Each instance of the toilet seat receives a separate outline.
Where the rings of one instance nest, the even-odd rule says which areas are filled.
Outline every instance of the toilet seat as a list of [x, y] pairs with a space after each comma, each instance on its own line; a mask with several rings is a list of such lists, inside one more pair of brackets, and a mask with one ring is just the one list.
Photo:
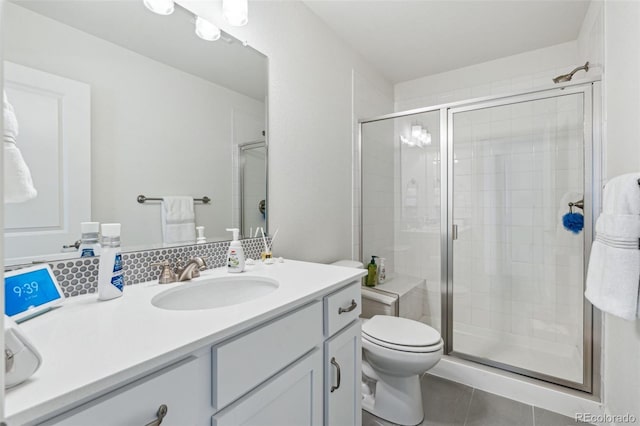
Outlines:
[[431, 352], [439, 350], [442, 346], [442, 340], [438, 331], [427, 325], [416, 321], [404, 318], [391, 316], [377, 315], [364, 323], [362, 327], [363, 338], [365, 338], [371, 342], [384, 347], [407, 352]]
[[366, 334], [367, 333], [363, 333], [362, 338], [375, 345], [385, 348], [389, 349], [403, 352], [420, 353], [427, 353], [439, 351], [443, 346], [443, 342], [441, 338], [435, 345], [425, 346], [410, 346], [400, 345], [382, 341]]

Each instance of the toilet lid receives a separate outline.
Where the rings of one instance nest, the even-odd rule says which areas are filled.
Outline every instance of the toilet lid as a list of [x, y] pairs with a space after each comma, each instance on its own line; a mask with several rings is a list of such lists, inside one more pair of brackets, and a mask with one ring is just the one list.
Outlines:
[[438, 331], [427, 325], [413, 320], [394, 316], [376, 315], [362, 325], [362, 331], [363, 333], [377, 340], [399, 346], [422, 347], [436, 345], [441, 341], [441, 337]]

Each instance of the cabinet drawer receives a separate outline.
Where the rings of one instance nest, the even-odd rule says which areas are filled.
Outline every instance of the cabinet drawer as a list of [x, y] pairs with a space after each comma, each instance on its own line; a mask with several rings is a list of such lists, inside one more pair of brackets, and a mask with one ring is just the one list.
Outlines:
[[321, 426], [323, 398], [322, 393], [322, 353], [318, 348], [292, 365], [288, 368], [225, 409], [213, 416], [212, 421], [212, 426], [280, 426], [284, 425], [307, 426]]
[[361, 311], [361, 293], [359, 280], [329, 295], [324, 298], [324, 333], [327, 338], [346, 326], [354, 320], [359, 318]]
[[272, 322], [213, 348], [212, 353], [212, 404], [215, 410], [219, 410], [240, 397], [284, 368], [316, 346], [322, 341], [322, 307], [320, 302], [315, 302]]
[[[164, 404], [168, 409], [162, 422], [162, 426], [202, 425], [206, 424], [206, 415], [202, 416], [203, 399], [207, 405], [209, 387], [205, 377], [203, 381], [202, 369], [203, 363], [200, 359], [193, 357], [179, 364], [165, 369], [118, 389], [41, 424], [44, 425], [71, 426], [83, 426], [146, 425], [157, 418], [159, 407]], [[204, 362], [205, 368], [208, 363], [208, 357]]]

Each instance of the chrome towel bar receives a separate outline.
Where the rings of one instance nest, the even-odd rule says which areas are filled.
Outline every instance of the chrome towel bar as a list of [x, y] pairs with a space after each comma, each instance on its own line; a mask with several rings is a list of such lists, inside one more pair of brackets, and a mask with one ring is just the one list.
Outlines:
[[[142, 204], [146, 202], [147, 201], [162, 201], [163, 199], [164, 198], [152, 197], [147, 197], [143, 195], [138, 195], [137, 198], [137, 202]], [[194, 198], [194, 202], [201, 202], [204, 204], [208, 204], [212, 201], [209, 197], [205, 196], [201, 198]]]

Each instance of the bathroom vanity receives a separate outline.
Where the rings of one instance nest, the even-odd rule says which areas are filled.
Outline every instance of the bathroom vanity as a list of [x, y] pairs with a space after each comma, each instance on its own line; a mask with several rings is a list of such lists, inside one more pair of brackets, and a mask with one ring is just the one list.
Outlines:
[[94, 295], [71, 298], [61, 308], [23, 323], [22, 328], [41, 352], [44, 360], [42, 367], [28, 382], [6, 392], [6, 414], [9, 425], [111, 425], [116, 424], [139, 425], [198, 425], [361, 425], [360, 374], [361, 370], [360, 279], [364, 270], [292, 261], [270, 265], [256, 265], [242, 277], [278, 282], [275, 290], [248, 301], [209, 309], [179, 310], [160, 308], [151, 303], [156, 295], [181, 286], [201, 287], [231, 276], [222, 268], [207, 271], [191, 282], [162, 285], [153, 282], [126, 287], [123, 298], [99, 303]]

